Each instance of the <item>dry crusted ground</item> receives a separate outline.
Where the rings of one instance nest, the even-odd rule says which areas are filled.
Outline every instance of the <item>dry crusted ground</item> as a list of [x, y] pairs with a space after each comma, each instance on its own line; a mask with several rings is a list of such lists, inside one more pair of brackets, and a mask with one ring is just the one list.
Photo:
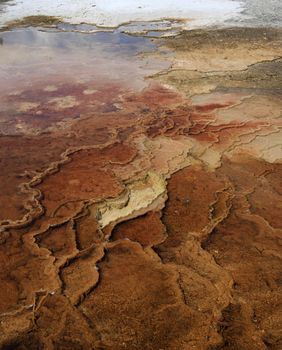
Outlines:
[[[32, 89], [10, 96], [9, 104], [21, 103], [17, 113], [12, 110], [1, 117], [0, 158], [1, 206], [0, 257], [1, 267], [0, 314], [0, 335], [1, 349], [190, 350], [238, 349], [243, 350], [282, 349], [282, 284], [281, 147], [282, 143], [281, 118], [281, 31], [272, 29], [227, 29], [222, 30], [186, 32], [175, 38], [162, 39], [159, 51], [171, 50], [174, 56], [171, 69], [157, 75], [142, 92], [124, 92], [122, 86], [110, 82], [92, 92], [82, 84], [45, 87], [44, 95]], [[20, 113], [27, 121], [29, 134], [15, 132], [13, 122]], [[80, 117], [66, 121], [68, 109]], [[92, 107], [93, 93], [102, 104]], [[52, 100], [46, 110], [46, 99]]]

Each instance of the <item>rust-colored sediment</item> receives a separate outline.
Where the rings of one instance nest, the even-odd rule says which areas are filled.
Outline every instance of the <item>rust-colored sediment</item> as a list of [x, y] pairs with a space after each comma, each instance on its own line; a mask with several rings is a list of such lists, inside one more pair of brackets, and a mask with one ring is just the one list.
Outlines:
[[3, 100], [10, 109], [1, 113], [0, 151], [1, 155], [0, 240], [1, 283], [0, 302], [0, 341], [2, 349], [95, 349], [238, 350], [278, 350], [282, 347], [281, 318], [281, 232], [281, 89], [280, 30], [230, 29], [217, 31], [190, 31], [172, 39], [162, 39], [162, 44], [175, 53], [172, 69], [154, 76], [143, 90], [135, 91], [120, 83], [108, 81], [101, 83], [69, 83], [59, 85], [37, 81], [36, 87], [3, 96]]

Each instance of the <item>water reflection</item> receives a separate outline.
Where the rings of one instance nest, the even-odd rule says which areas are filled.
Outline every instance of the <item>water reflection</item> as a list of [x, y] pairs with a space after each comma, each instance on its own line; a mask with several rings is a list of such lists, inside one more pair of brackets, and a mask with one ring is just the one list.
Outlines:
[[61, 82], [76, 83], [81, 81], [104, 80], [118, 81], [132, 88], [142, 88], [146, 85], [144, 77], [165, 69], [170, 65], [167, 61], [151, 57], [142, 58], [139, 54], [151, 52], [157, 47], [150, 38], [130, 35], [116, 31], [112, 32], [83, 33], [34, 28], [23, 28], [1, 33], [0, 60], [0, 92], [4, 93], [8, 90], [24, 89], [28, 86], [38, 84], [41, 80], [50, 84], [57, 84]]
[[151, 51], [156, 47], [150, 40], [141, 36], [132, 36], [124, 33], [116, 32], [101, 32], [84, 34], [77, 32], [64, 32], [40, 30], [32, 28], [25, 28], [13, 31], [5, 32], [1, 35], [2, 40], [6, 46], [15, 45], [34, 47], [44, 47], [64, 49], [94, 49], [98, 47], [108, 53], [114, 54], [134, 55], [140, 52]]

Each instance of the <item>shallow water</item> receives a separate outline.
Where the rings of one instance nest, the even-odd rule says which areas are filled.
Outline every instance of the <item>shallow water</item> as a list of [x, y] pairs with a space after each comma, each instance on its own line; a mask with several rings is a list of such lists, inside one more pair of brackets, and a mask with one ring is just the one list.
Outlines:
[[135, 88], [144, 86], [144, 77], [167, 67], [168, 63], [155, 59], [143, 61], [137, 57], [140, 53], [150, 52], [156, 47], [150, 39], [117, 32], [111, 33], [101, 32], [93, 34], [85, 34], [73, 32], [67, 32], [49, 31], [31, 28], [27, 28], [9, 32], [1, 33], [0, 61], [1, 65], [0, 72], [0, 91], [6, 91], [15, 87], [20, 88], [26, 85], [30, 85], [35, 80], [58, 80], [63, 77], [73, 81], [77, 80], [81, 81], [95, 78], [115, 80]]
[[101, 32], [88, 34], [76, 32], [67, 32], [29, 28], [25, 28], [7, 32], [1, 32], [0, 39], [0, 130], [3, 134], [11, 133], [32, 133], [48, 129], [58, 122], [69, 119], [73, 120], [84, 114], [116, 109], [113, 100], [117, 100], [120, 93], [127, 91], [140, 91], [148, 84], [145, 80], [146, 76], [152, 75], [168, 67], [170, 63], [158, 58], [150, 58], [142, 59], [140, 55], [151, 52], [157, 47], [150, 39], [118, 32]]
[[60, 32], [56, 31], [35, 29], [30, 27], [30, 28], [21, 29], [14, 31], [3, 32], [1, 35], [3, 42], [3, 46], [19, 45], [23, 46], [56, 48], [75, 49], [86, 49], [91, 50], [98, 47], [108, 53], [115, 53], [119, 55], [133, 55], [145, 51], [151, 51], [156, 46], [149, 40], [140, 36], [131, 36], [123, 33], [117, 32], [112, 33], [102, 32], [87, 35], [70, 31]]

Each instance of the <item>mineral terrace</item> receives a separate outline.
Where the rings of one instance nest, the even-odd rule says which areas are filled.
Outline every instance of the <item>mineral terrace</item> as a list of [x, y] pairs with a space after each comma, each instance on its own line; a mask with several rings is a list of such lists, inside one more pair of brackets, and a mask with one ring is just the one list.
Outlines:
[[16, 23], [1, 32], [0, 63], [0, 260], [1, 264], [0, 315], [0, 349], [40, 349], [153, 350], [282, 350], [282, 249], [282, 180], [282, 123], [281, 119], [282, 55], [281, 47], [282, 29], [241, 27], [184, 30], [174, 35], [158, 35], [159, 32], [127, 34], [118, 30], [82, 33], [77, 26], [57, 28], [57, 21], [51, 21], [51, 28], [43, 28], [42, 18], [35, 28], [27, 27], [28, 22]]

